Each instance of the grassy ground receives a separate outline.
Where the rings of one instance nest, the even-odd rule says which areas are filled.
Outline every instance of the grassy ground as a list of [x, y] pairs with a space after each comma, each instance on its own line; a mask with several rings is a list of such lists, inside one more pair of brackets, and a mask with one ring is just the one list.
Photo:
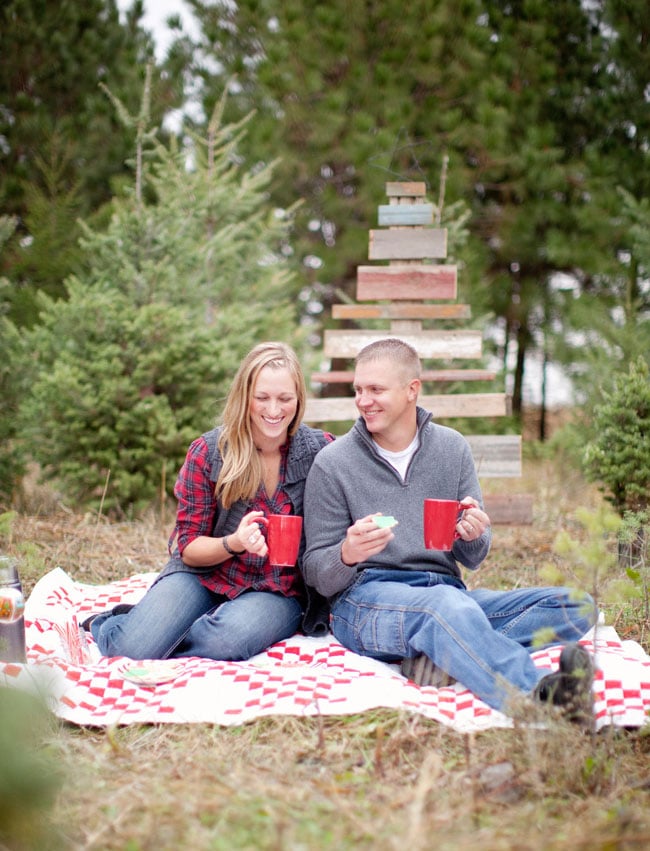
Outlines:
[[[47, 769], [62, 777], [52, 807], [36, 807], [8, 835], [4, 848], [70, 849], [268, 849], [292, 851], [318, 849], [454, 850], [463, 849], [638, 849], [650, 847], [650, 737], [638, 731], [609, 731], [591, 736], [559, 722], [546, 730], [519, 728], [464, 736], [418, 716], [386, 710], [353, 716], [317, 719], [270, 718], [230, 729], [211, 726], [142, 726], [101, 730], [79, 729], [48, 719], [38, 732]], [[46, 571], [58, 565], [80, 581], [99, 582], [162, 566], [171, 517], [156, 515], [136, 524], [113, 524], [93, 516], [78, 516], [63, 510], [49, 494], [34, 492], [31, 512], [15, 519], [2, 548], [20, 554], [26, 588]], [[594, 510], [602, 503], [597, 492], [561, 461], [528, 460], [515, 489], [535, 492], [535, 521], [532, 527], [496, 528], [493, 553], [471, 583], [500, 588], [535, 584], [553, 565], [571, 576], [574, 569], [556, 554], [552, 545], [560, 530], [578, 538], [587, 534], [574, 516], [578, 505]], [[650, 650], [643, 602], [634, 598], [606, 606], [607, 621]]]

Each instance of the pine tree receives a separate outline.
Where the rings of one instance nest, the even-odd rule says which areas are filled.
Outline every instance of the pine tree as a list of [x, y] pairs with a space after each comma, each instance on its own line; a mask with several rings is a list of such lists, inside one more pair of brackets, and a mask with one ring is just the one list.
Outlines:
[[[3, 212], [19, 218], [16, 233], [3, 255], [2, 271], [12, 282], [11, 317], [21, 324], [31, 324], [35, 317], [34, 294], [40, 290], [59, 296], [63, 291], [63, 278], [77, 267], [77, 215], [88, 218], [112, 197], [118, 181], [128, 178], [127, 159], [133, 147], [133, 134], [120, 132], [115, 112], [99, 85], [103, 81], [131, 107], [139, 101], [145, 65], [153, 54], [153, 43], [139, 25], [143, 12], [141, 0], [136, 1], [124, 24], [120, 20], [116, 0], [63, 0], [54, 4], [45, 0], [6, 0], [0, 8], [0, 203]], [[156, 77], [153, 118], [159, 125], [164, 109], [175, 105], [173, 79]]]
[[136, 510], [153, 501], [164, 482], [169, 491], [190, 441], [213, 424], [242, 355], [261, 339], [286, 339], [299, 346], [288, 271], [281, 250], [291, 223], [290, 210], [281, 215], [268, 206], [269, 167], [253, 174], [238, 168], [236, 152], [243, 128], [220, 124], [217, 108], [207, 138], [195, 137], [193, 165], [187, 168], [187, 151], [155, 142], [149, 133], [149, 157], [142, 161], [142, 197], [132, 188], [126, 197], [114, 199], [110, 224], [105, 232], [85, 225], [82, 246], [88, 269], [67, 279], [67, 300], [43, 299], [39, 323], [25, 335], [25, 351], [32, 353], [31, 391], [22, 408], [23, 438], [48, 475], [62, 482], [68, 499], [117, 512]]
[[646, 511], [650, 505], [650, 368], [646, 360], [640, 357], [631, 364], [627, 373], [621, 373], [616, 377], [613, 389], [605, 393], [602, 401], [595, 409], [595, 437], [585, 445], [584, 456], [587, 473], [590, 479], [600, 483], [607, 499], [622, 517], [626, 511]]
[[[189, 1], [202, 28], [201, 48], [186, 52], [203, 103], [208, 111], [223, 83], [233, 79], [227, 115], [234, 121], [254, 109], [256, 114], [241, 153], [252, 163], [281, 157], [272, 185], [273, 199], [280, 207], [303, 200], [297, 223], [295, 247], [305, 282], [320, 281], [352, 293], [357, 265], [367, 259], [369, 228], [376, 226], [377, 206], [385, 201], [385, 181], [404, 179], [428, 182], [437, 200], [438, 179], [446, 152], [456, 147], [457, 126], [463, 115], [463, 98], [478, 75], [479, 44], [485, 34], [473, 25], [480, 5], [470, 0], [460, 3], [403, 2], [351, 3], [340, 0], [245, 0], [235, 3]], [[448, 202], [458, 201], [463, 161], [452, 158], [447, 181]]]
[[[602, 402], [605, 394], [611, 391], [615, 382], [628, 371], [628, 366], [642, 357], [650, 366], [650, 289], [647, 284], [650, 274], [650, 206], [647, 199], [638, 202], [630, 193], [621, 189], [617, 196], [619, 200], [616, 215], [623, 248], [608, 274], [600, 275], [569, 305], [568, 318], [576, 333], [563, 340], [563, 359], [567, 362], [585, 409], [586, 419]], [[593, 424], [586, 423], [589, 434], [595, 437]]]
[[521, 0], [506, 4], [485, 0], [486, 24], [491, 34], [487, 65], [491, 70], [477, 90], [478, 101], [483, 103], [484, 126], [477, 128], [474, 149], [476, 198], [473, 223], [486, 245], [486, 277], [491, 285], [493, 313], [503, 321], [506, 349], [509, 344], [516, 354], [513, 394], [513, 410], [522, 409], [525, 366], [528, 355], [540, 346], [548, 352], [550, 331], [561, 316], [556, 286], [558, 275], [586, 275], [598, 269], [604, 224], [584, 217], [583, 210], [589, 204], [590, 174], [583, 161], [591, 132], [598, 129], [592, 122], [590, 92], [598, 83], [597, 71], [601, 48], [599, 31], [581, 3], [571, 0], [549, 4], [539, 0]]
[[603, 37], [602, 82], [593, 92], [590, 122], [592, 128], [585, 157], [590, 174], [590, 203], [582, 207], [581, 220], [592, 234], [599, 234], [595, 251], [593, 241], [585, 244], [584, 248], [598, 258], [597, 266], [584, 264], [577, 295], [570, 295], [564, 307], [565, 326], [558, 352], [566, 364], [589, 411], [602, 401], [601, 390], [610, 390], [617, 376], [625, 375], [629, 365], [640, 356], [650, 358], [650, 291], [647, 284], [650, 273], [650, 246], [647, 235], [650, 224], [649, 190], [650, 104], [647, 97], [647, 70], [650, 59], [650, 24], [645, 3], [610, 0], [603, 4]]

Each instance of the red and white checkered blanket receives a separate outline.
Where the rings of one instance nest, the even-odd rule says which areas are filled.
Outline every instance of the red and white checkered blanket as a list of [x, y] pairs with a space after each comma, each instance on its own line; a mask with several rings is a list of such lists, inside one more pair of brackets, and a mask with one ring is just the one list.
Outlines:
[[[341, 646], [331, 635], [318, 639], [297, 635], [244, 662], [218, 662], [194, 658], [148, 663], [100, 656], [91, 637], [77, 626], [91, 613], [106, 610], [119, 602], [136, 603], [141, 597], [156, 574], [140, 574], [101, 587], [76, 583], [62, 569], [54, 569], [38, 582], [26, 604], [28, 665], [0, 662], [0, 684], [36, 690], [45, 694], [56, 715], [77, 725], [104, 726], [137, 723], [182, 723], [205, 722], [234, 726], [267, 715], [347, 715], [378, 707], [387, 707], [423, 715], [463, 732], [513, 725], [509, 717], [491, 709], [460, 684], [443, 688], [419, 687], [402, 676], [397, 667], [354, 654]], [[602, 626], [583, 640], [586, 647], [594, 652], [597, 670], [594, 685], [597, 728], [609, 725], [637, 727], [650, 723], [650, 658], [636, 642], [621, 641], [613, 628]], [[557, 668], [560, 646], [534, 653], [536, 665]]]

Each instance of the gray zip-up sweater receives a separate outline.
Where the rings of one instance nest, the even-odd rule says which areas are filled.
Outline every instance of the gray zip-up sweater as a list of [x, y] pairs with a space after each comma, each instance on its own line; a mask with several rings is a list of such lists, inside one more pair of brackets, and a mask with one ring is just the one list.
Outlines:
[[[331, 600], [353, 582], [359, 570], [371, 567], [431, 571], [461, 577], [457, 561], [471, 569], [477, 568], [487, 555], [492, 541], [490, 529], [473, 542], [456, 541], [451, 553], [425, 549], [424, 545], [423, 522], [423, 503], [425, 498], [456, 499], [472, 496], [482, 505], [482, 496], [469, 444], [458, 431], [434, 423], [429, 412], [417, 407], [417, 422], [419, 445], [410, 462], [404, 481], [396, 470], [380, 456], [362, 418], [358, 419], [349, 433], [320, 450], [308, 475], [305, 491], [305, 521], [306, 549], [302, 564], [305, 581]], [[400, 524], [393, 528], [395, 539], [370, 561], [350, 566], [341, 561], [341, 545], [348, 529], [356, 520], [376, 512], [394, 516]]]

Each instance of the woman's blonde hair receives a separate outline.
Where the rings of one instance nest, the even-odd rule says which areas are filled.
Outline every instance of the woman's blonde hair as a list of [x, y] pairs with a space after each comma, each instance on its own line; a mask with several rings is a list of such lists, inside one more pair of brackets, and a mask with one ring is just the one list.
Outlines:
[[226, 509], [240, 499], [253, 500], [262, 480], [262, 464], [253, 439], [250, 411], [251, 403], [257, 379], [261, 370], [267, 367], [288, 370], [295, 383], [297, 398], [297, 407], [295, 415], [288, 428], [289, 437], [293, 436], [301, 423], [306, 404], [306, 388], [303, 372], [295, 352], [289, 345], [279, 342], [265, 342], [254, 347], [242, 361], [235, 376], [225, 404], [222, 421], [223, 425], [218, 444], [223, 461], [216, 485], [216, 494]]

